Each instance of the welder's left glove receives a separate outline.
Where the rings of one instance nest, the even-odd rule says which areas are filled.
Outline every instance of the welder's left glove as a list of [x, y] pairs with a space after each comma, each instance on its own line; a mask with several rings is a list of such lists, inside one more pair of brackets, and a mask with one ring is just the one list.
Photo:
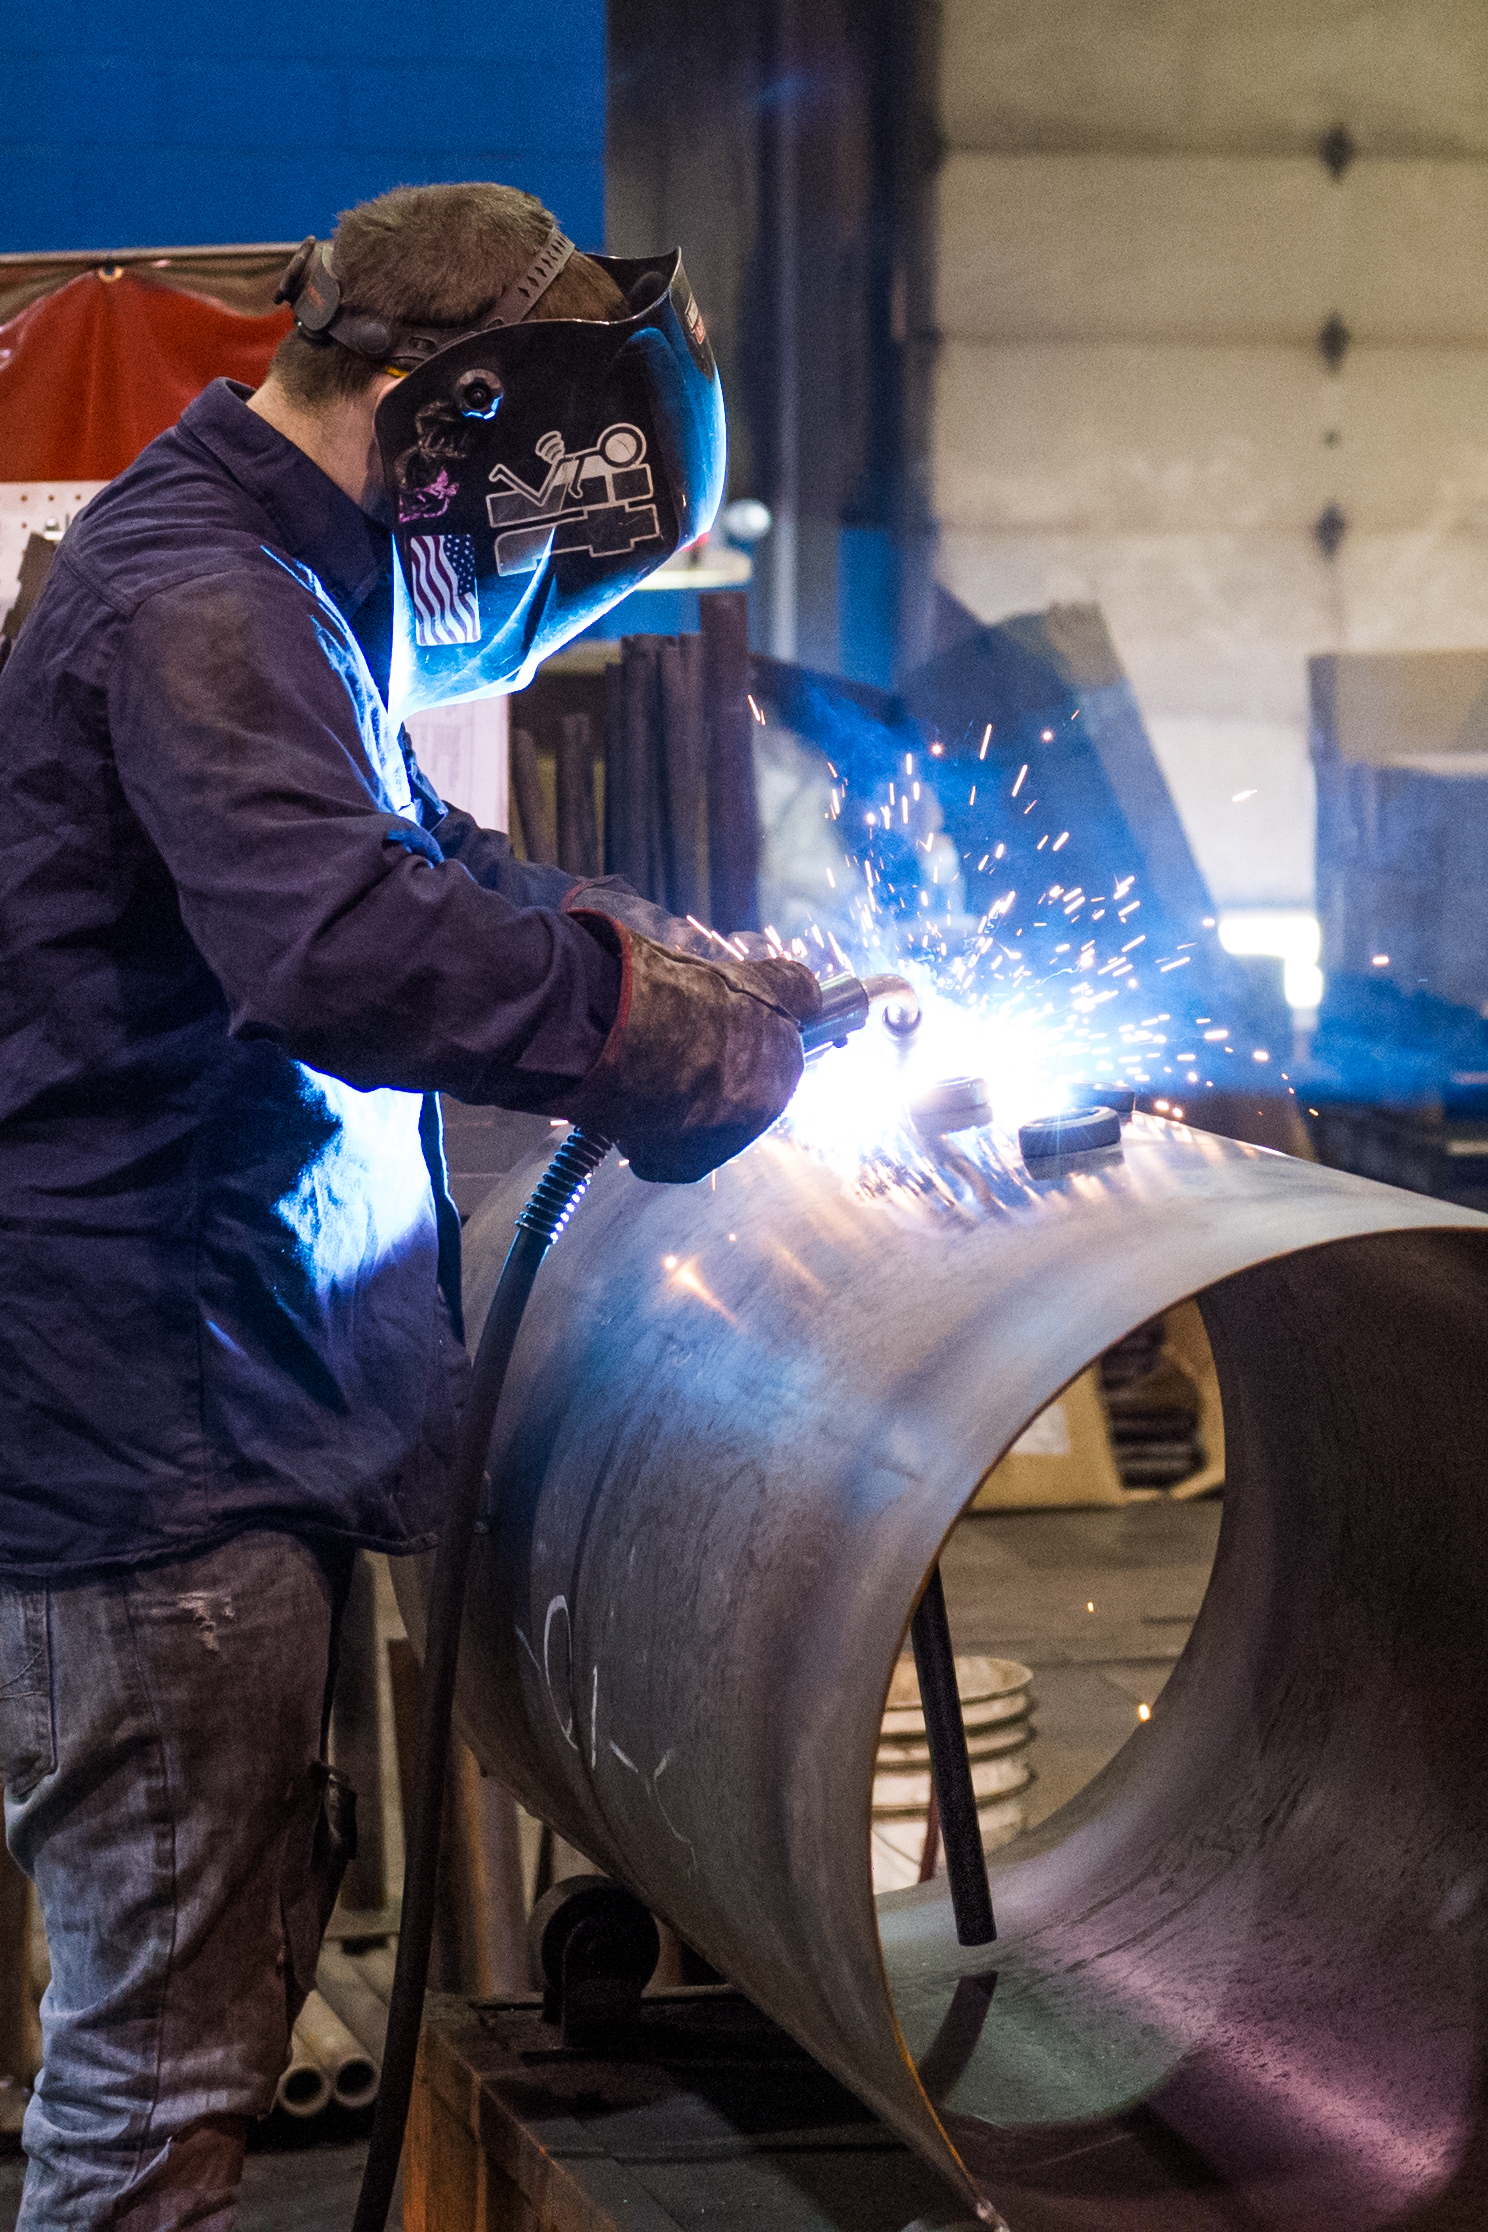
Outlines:
[[576, 1122], [615, 1141], [639, 1177], [655, 1182], [692, 1183], [742, 1150], [781, 1114], [804, 1067], [800, 1027], [820, 1013], [820, 989], [808, 968], [781, 957], [748, 962], [675, 953], [598, 909], [577, 908], [573, 916], [622, 960], [622, 989], [617, 1016], [601, 1055], [581, 1086], [573, 1112]]

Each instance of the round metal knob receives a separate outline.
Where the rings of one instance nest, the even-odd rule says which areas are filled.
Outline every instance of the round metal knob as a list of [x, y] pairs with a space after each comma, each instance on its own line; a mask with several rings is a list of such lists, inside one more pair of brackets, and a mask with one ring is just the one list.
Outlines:
[[499, 376], [491, 370], [472, 368], [462, 372], [454, 384], [454, 399], [461, 415], [467, 418], [486, 420], [495, 416], [501, 402], [503, 387]]

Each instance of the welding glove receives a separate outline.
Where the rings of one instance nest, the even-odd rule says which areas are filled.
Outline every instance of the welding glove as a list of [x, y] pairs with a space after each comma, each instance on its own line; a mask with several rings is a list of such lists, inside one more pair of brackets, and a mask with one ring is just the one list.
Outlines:
[[596, 910], [671, 951], [725, 962], [737, 959], [760, 960], [778, 957], [778, 950], [758, 932], [735, 932], [726, 937], [689, 917], [680, 918], [639, 895], [620, 876], [588, 879], [569, 892], [563, 903], [563, 912]]
[[738, 1153], [777, 1118], [789, 1101], [803, 1069], [801, 1026], [820, 1013], [820, 988], [808, 969], [786, 958], [706, 960], [672, 951], [607, 913], [583, 907], [570, 910], [623, 964], [619, 1011], [603, 1050], [579, 1090], [573, 1112], [577, 1124], [614, 1140], [638, 1177], [655, 1182], [690, 1184]]

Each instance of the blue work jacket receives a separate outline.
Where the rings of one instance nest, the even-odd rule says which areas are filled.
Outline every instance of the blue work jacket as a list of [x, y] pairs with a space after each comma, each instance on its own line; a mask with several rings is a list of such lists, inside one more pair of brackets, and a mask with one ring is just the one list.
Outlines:
[[445, 1195], [434, 1096], [560, 1113], [601, 1051], [619, 1001], [619, 964], [559, 905], [572, 879], [513, 859], [508, 841], [439, 802], [385, 715], [391, 603], [389, 538], [298, 449], [246, 407], [247, 390], [219, 380], [77, 517], [0, 680], [0, 1573], [49, 1582], [194, 1553], [252, 1526], [402, 1551], [427, 1545], [436, 1529], [454, 1413], [440, 1356], [440, 1267], [457, 1310], [458, 1228]]

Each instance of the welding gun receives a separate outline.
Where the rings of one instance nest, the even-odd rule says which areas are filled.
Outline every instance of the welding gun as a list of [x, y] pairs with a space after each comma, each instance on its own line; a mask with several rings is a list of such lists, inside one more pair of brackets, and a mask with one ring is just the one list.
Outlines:
[[896, 1035], [908, 1036], [917, 1029], [922, 1015], [914, 987], [902, 976], [887, 974], [862, 978], [845, 969], [820, 980], [821, 1008], [818, 1017], [800, 1027], [804, 1052], [808, 1061], [830, 1046], [844, 1047], [849, 1035], [866, 1027], [873, 1004], [881, 998], [885, 1003], [885, 1023]]

